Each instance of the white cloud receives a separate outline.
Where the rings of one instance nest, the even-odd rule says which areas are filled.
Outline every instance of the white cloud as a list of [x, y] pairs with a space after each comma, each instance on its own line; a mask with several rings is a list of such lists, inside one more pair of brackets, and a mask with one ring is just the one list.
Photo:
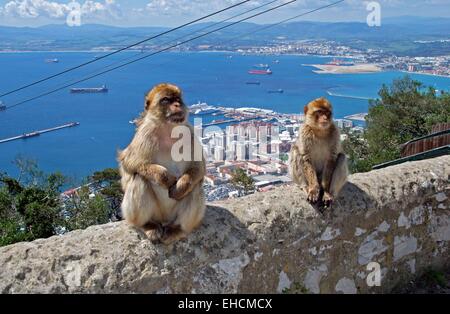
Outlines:
[[[66, 18], [67, 14], [71, 11], [71, 6], [69, 1], [66, 3], [59, 3], [54, 1], [40, 0], [13, 0], [6, 3], [4, 7], [0, 7], [0, 15], [7, 17], [26, 18], [36, 18], [43, 17], [57, 19], [61, 19]], [[81, 5], [81, 15], [87, 18], [104, 17], [112, 17], [116, 18], [120, 16], [120, 8], [118, 4], [116, 4], [115, 0], [106, 0], [103, 2], [99, 2], [88, 0], [83, 3], [79, 2]]]
[[[214, 0], [210, 1], [198, 0], [151, 0], [146, 7], [147, 12], [151, 14], [161, 14], [174, 16], [182, 14], [199, 14], [197, 15], [213, 12], [238, 3], [243, 0]], [[255, 0], [245, 4], [246, 7], [260, 5], [261, 1]]]

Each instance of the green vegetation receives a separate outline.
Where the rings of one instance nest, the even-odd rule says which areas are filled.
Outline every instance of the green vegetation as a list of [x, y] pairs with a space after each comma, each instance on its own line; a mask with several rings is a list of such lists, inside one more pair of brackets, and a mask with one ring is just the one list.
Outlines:
[[280, 156], [280, 160], [283, 162], [287, 163], [289, 159], [289, 155], [285, 153], [281, 153]]
[[406, 77], [395, 81], [391, 86], [383, 86], [379, 92], [380, 99], [370, 101], [368, 116], [366, 117], [367, 127], [362, 135], [349, 133], [348, 139], [343, 143], [344, 149], [349, 158], [349, 167], [351, 172], [369, 172], [374, 165], [400, 158], [401, 144], [418, 137], [428, 134], [434, 124], [442, 122], [450, 122], [450, 96], [447, 92], [438, 94], [432, 87], [426, 88], [419, 82]]
[[431, 268], [428, 268], [425, 272], [423, 276], [424, 279], [426, 284], [431, 285], [438, 285], [442, 287], [447, 287], [447, 281], [445, 275], [442, 271], [435, 270]]
[[[0, 174], [0, 246], [7, 245], [23, 241], [31, 241], [41, 238], [47, 238], [51, 236], [65, 233], [73, 230], [86, 228], [92, 225], [101, 224], [118, 219], [118, 210], [122, 196], [120, 190], [118, 170], [108, 169], [101, 172], [97, 172], [89, 179], [87, 183], [69, 196], [62, 197], [61, 192], [64, 185], [68, 183], [68, 179], [59, 173], [54, 173], [46, 175], [38, 169], [36, 162], [18, 158], [16, 164], [20, 171], [18, 178], [13, 178], [5, 174]], [[90, 190], [95, 186], [101, 186], [96, 194]]]
[[305, 286], [297, 282], [294, 282], [291, 286], [290, 288], [286, 288], [282, 290], [282, 293], [285, 294], [309, 294], [310, 292]]
[[241, 189], [247, 194], [255, 189], [254, 179], [248, 175], [246, 173], [243, 169], [237, 168], [239, 169], [234, 170], [232, 174], [232, 177], [231, 182], [236, 188]]

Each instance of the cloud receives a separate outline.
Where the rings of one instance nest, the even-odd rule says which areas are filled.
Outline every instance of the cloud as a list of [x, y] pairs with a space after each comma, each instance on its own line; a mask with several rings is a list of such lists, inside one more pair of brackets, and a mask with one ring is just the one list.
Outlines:
[[[41, 17], [56, 19], [64, 19], [72, 9], [70, 2], [64, 3], [59, 3], [54, 1], [40, 0], [13, 0], [8, 2], [2, 7], [0, 7], [0, 16], [22, 18], [35, 19]], [[86, 18], [107, 17], [117, 18], [121, 15], [120, 6], [113, 0], [106, 0], [103, 2], [99, 2], [88, 0], [83, 3], [79, 1], [81, 10], [81, 15]]]
[[[187, 14], [190, 15], [195, 14], [199, 14], [197, 15], [208, 13], [219, 10], [232, 5], [242, 2], [242, 0], [212, 0], [208, 1], [200, 0], [151, 0], [146, 6], [146, 12], [155, 15], [161, 14], [174, 16], [179, 15], [183, 15]], [[261, 5], [262, 1], [253, 0], [245, 4], [246, 7]]]

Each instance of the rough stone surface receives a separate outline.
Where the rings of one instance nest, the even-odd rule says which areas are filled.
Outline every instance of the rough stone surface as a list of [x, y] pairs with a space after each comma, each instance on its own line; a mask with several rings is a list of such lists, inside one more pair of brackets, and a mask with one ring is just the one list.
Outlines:
[[[283, 186], [272, 191], [209, 205], [203, 225], [186, 240], [170, 246], [152, 245], [141, 232], [123, 223], [112, 223], [29, 243], [22, 243], [0, 248], [0, 292], [5, 293], [216, 293], [275, 293], [299, 284], [313, 293], [353, 293], [390, 292], [394, 287], [408, 282], [422, 273], [428, 267], [443, 268], [449, 265], [450, 218], [449, 197], [450, 155], [428, 160], [404, 164], [363, 174], [352, 175], [332, 211], [322, 215], [305, 201], [305, 195], [294, 185]], [[366, 268], [370, 262], [379, 262], [381, 271], [381, 286], [368, 287], [366, 279], [370, 272]]]

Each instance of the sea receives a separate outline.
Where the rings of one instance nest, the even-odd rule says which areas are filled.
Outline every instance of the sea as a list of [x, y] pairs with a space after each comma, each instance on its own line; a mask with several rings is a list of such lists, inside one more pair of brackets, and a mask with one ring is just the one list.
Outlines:
[[[286, 55], [244, 55], [236, 53], [218, 52], [171, 52], [154, 56], [79, 84], [73, 87], [99, 87], [105, 84], [110, 92], [102, 94], [71, 94], [68, 88], [5, 111], [0, 111], [0, 139], [11, 137], [72, 122], [80, 122], [79, 126], [44, 134], [40, 136], [0, 144], [0, 172], [5, 172], [12, 176], [17, 176], [19, 171], [13, 160], [19, 157], [36, 161], [40, 169], [48, 173], [58, 171], [75, 180], [81, 180], [95, 171], [117, 166], [117, 151], [126, 147], [132, 138], [136, 126], [128, 122], [137, 117], [143, 108], [145, 93], [154, 85], [163, 82], [178, 84], [183, 89], [185, 102], [189, 105], [202, 102], [217, 106], [234, 107], [258, 107], [284, 113], [300, 113], [309, 101], [322, 96], [328, 97], [333, 104], [335, 118], [342, 118], [351, 114], [368, 112], [369, 99], [377, 98], [379, 89], [385, 84], [391, 84], [393, 80], [403, 77], [405, 73], [395, 71], [366, 74], [315, 74], [313, 68], [304, 64], [321, 64], [331, 61], [333, 57]], [[0, 94], [82, 63], [91, 61], [103, 54], [98, 52], [22, 52], [22, 53], [0, 53]], [[84, 77], [97, 73], [131, 58], [143, 56], [138, 52], [122, 53], [100, 60], [90, 65], [0, 99], [5, 105], [9, 106], [60, 87]], [[438, 90], [450, 90], [450, 78], [427, 75], [409, 74], [413, 78]], [[252, 75], [247, 72], [258, 64], [269, 64], [273, 75]], [[221, 116], [204, 115], [202, 123], [207, 123]], [[283, 89], [284, 93], [268, 93], [268, 90]], [[247, 85], [248, 81], [259, 81], [261, 85]], [[45, 60], [58, 58], [59, 63], [49, 63]]]

